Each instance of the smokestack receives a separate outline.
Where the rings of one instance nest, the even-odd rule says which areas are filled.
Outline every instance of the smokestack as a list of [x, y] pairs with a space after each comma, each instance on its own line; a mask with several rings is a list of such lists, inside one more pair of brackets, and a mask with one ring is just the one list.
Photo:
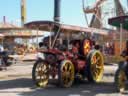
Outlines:
[[3, 16], [3, 21], [4, 25], [6, 22], [6, 18], [7, 17]]
[[60, 22], [60, 4], [61, 0], [54, 0], [54, 21], [56, 22]]
[[26, 21], [26, 0], [21, 0], [21, 25], [23, 28]]
[[[60, 3], [61, 0], [54, 0], [54, 22], [55, 22], [59, 23], [60, 21], [60, 5], [61, 1]], [[55, 36], [52, 46], [51, 44], [51, 48], [54, 47], [58, 37], [59, 37], [60, 34], [59, 29], [59, 25], [58, 27], [55, 23], [53, 30], [54, 30], [54, 38]]]

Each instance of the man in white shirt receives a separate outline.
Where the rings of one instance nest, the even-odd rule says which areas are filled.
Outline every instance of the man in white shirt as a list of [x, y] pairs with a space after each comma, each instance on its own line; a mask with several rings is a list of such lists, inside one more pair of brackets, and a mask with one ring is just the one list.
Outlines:
[[[6, 51], [5, 53], [4, 48], [0, 43], [0, 58], [1, 56], [0, 61], [0, 66], [1, 64], [0, 68], [1, 66], [0, 70], [5, 69], [6, 71], [6, 66], [7, 60]], [[3, 67], [3, 68], [2, 69], [2, 67]]]

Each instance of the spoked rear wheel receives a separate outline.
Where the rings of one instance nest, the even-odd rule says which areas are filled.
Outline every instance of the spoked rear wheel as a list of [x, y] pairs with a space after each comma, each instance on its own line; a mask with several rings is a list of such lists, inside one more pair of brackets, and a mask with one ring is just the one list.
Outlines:
[[121, 93], [125, 91], [125, 83], [127, 79], [125, 72], [123, 69], [118, 69], [116, 72], [115, 77], [115, 81], [116, 87], [118, 92], [122, 92]]
[[40, 87], [46, 87], [48, 83], [49, 77], [49, 70], [48, 63], [44, 61], [39, 61], [35, 63], [33, 67], [32, 74], [32, 78], [35, 84]]
[[71, 61], [67, 60], [66, 60], [62, 61], [62, 63], [60, 64], [59, 73], [59, 82], [61, 87], [69, 87], [73, 84], [74, 80], [74, 76], [75, 72], [74, 70], [74, 66]]
[[88, 69], [88, 73], [87, 77], [90, 82], [100, 82], [102, 78], [104, 69], [104, 63], [103, 56], [100, 51], [94, 50], [92, 50], [89, 55], [87, 61], [88, 65], [87, 69], [88, 67], [87, 71]]

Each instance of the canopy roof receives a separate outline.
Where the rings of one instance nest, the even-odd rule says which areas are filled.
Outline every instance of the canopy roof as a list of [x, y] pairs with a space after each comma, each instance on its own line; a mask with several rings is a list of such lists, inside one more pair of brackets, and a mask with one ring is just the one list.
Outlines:
[[38, 30], [31, 30], [26, 28], [16, 27], [3, 27], [1, 28], [0, 26], [0, 34], [1, 34], [5, 37], [12, 37], [17, 38], [18, 37], [25, 38], [36, 37], [40, 37], [44, 36], [44, 33]]
[[0, 28], [17, 28], [19, 27], [10, 23], [5, 22], [1, 22], [0, 24]]
[[108, 35], [108, 31], [106, 30], [99, 29], [93, 28], [88, 28], [77, 26], [63, 24], [52, 22], [54, 21], [35, 21], [25, 24], [25, 27], [32, 29], [36, 29], [46, 31], [50, 31], [48, 32], [55, 30], [53, 29], [55, 24], [57, 26], [60, 28], [60, 31], [65, 32], [77, 33], [82, 32], [88, 32], [92, 33], [90, 32], [95, 33], [102, 35]]
[[124, 29], [128, 30], [128, 16], [120, 16], [118, 17], [110, 18], [108, 21], [109, 24], [119, 28], [121, 27], [120, 25], [122, 24], [122, 27]]
[[25, 38], [36, 37], [40, 37], [44, 36], [44, 33], [42, 31], [36, 30], [31, 30], [24, 28], [0, 28], [0, 33], [4, 35], [6, 37], [17, 37], [15, 38], [20, 37]]

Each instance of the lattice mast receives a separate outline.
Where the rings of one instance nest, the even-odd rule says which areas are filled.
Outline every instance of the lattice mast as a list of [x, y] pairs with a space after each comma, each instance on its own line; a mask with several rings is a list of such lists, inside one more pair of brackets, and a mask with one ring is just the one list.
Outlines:
[[115, 4], [116, 12], [116, 16], [124, 16], [125, 14], [125, 13], [121, 4], [119, 0], [114, 0]]
[[[91, 22], [89, 26], [92, 27], [101, 28], [102, 27], [101, 16], [101, 4], [105, 1], [107, 0], [96, 0], [95, 4], [91, 7], [88, 7], [84, 9], [85, 14], [92, 13], [93, 15]], [[96, 22], [96, 23], [95, 24], [95, 22]]]

